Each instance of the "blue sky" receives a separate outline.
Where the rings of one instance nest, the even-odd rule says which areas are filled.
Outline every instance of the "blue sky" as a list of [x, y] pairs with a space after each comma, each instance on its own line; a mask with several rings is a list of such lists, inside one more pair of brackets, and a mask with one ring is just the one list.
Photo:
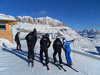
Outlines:
[[52, 18], [57, 19], [62, 22], [66, 24], [69, 27], [75, 30], [91, 29], [95, 28], [94, 29], [100, 30], [100, 0], [0, 0], [0, 13], [6, 14], [7, 15], [11, 15], [15, 17], [18, 16], [30, 16], [34, 18], [43, 17], [48, 16]]

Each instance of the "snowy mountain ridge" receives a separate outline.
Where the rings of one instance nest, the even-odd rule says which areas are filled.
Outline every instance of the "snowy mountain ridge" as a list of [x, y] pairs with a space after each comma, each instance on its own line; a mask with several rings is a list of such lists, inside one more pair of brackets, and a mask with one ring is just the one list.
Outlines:
[[98, 31], [94, 29], [85, 29], [81, 31], [77, 31], [77, 34], [78, 32], [81, 36], [91, 38], [100, 38], [99, 35], [100, 37], [100, 31]]
[[49, 25], [53, 27], [61, 27], [61, 26], [65, 27], [67, 26], [63, 23], [55, 19], [48, 17], [49, 16], [37, 18], [33, 18], [29, 16], [25, 16], [21, 17], [22, 16], [17, 16], [17, 18], [16, 18], [18, 22], [26, 23], [30, 23], [34, 25]]

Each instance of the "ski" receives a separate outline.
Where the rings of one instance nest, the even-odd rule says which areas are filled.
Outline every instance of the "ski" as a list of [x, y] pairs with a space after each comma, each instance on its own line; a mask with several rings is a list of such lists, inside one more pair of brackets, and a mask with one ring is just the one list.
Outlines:
[[[43, 67], [46, 66], [45, 64], [41, 62], [43, 66]], [[40, 58], [38, 59], [41, 61]]]
[[42, 62], [43, 68], [45, 66], [44, 62], [43, 64]]
[[[53, 64], [58, 67], [59, 70], [61, 70], [61, 67], [66, 73], [66, 69], [63, 69], [65, 68], [61, 65], [57, 63], [58, 64]], [[51, 58], [50, 60], [54, 63], [54, 62]]]
[[[46, 66], [48, 71], [49, 70], [50, 70], [49, 66], [44, 64], [45, 63], [42, 63], [43, 67]], [[40, 61], [40, 58], [39, 59]], [[45, 60], [45, 62], [46, 62], [46, 61]]]
[[34, 67], [34, 64], [32, 62], [31, 67]]
[[58, 64], [53, 64], [57, 67], [58, 67], [59, 70], [61, 70], [61, 69]]
[[47, 64], [46, 68], [47, 66], [47, 70], [50, 70], [49, 66]]
[[64, 64], [73, 70], [77, 72], [79, 71], [77, 70], [71, 66], [69, 66], [66, 64]]
[[31, 60], [28, 60], [28, 66], [30, 66]]
[[34, 67], [34, 61], [31, 62], [31, 67]]
[[54, 62], [51, 58], [50, 61], [60, 70], [62, 69], [56, 64]]
[[31, 60], [28, 61], [28, 65], [29, 67], [31, 63], [31, 67], [34, 67], [34, 62]]
[[65, 68], [64, 69], [62, 65], [58, 64], [66, 73], [67, 70]]
[[14, 50], [24, 52], [22, 50], [16, 49]]
[[30, 63], [28, 61], [28, 66], [30, 66]]

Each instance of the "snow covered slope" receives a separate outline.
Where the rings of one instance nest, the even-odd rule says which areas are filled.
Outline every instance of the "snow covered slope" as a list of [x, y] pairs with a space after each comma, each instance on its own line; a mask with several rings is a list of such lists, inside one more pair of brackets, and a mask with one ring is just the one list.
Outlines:
[[63, 27], [53, 27], [49, 25], [43, 25], [37, 24], [33, 25], [35, 24], [25, 23], [20, 23], [20, 22], [17, 24], [12, 26], [13, 34], [13, 38], [14, 38], [17, 31], [20, 31], [21, 32], [20, 36], [21, 38], [25, 38], [25, 37], [27, 34], [28, 33], [31, 31], [33, 31], [34, 28], [36, 28], [38, 33], [58, 33], [62, 35], [63, 36], [68, 40], [76, 39], [74, 43], [71, 44], [71, 48], [74, 50], [85, 52], [88, 52], [86, 53], [93, 51], [91, 52], [95, 52], [98, 53], [97, 49], [94, 47], [96, 46], [95, 43], [81, 36], [73, 30], [70, 28], [66, 26], [66, 27], [61, 26]]
[[[71, 55], [73, 63], [73, 68], [77, 69], [80, 72], [76, 72], [71, 69], [68, 67], [64, 65], [62, 66], [68, 71], [66, 72], [62, 71], [64, 70], [60, 70], [50, 62], [49, 64], [50, 70], [51, 71], [47, 71], [46, 67], [43, 67], [38, 58], [39, 58], [39, 53], [40, 49], [39, 46], [40, 48], [39, 41], [40, 43], [39, 38], [36, 44], [35, 50], [35, 54], [34, 67], [30, 67], [32, 66], [28, 67], [27, 64], [27, 45], [25, 40], [23, 40], [21, 41], [22, 47], [23, 52], [13, 50], [16, 48], [12, 45], [14, 44], [8, 44], [12, 46], [10, 47], [9, 48], [7, 44], [6, 46], [8, 47], [2, 46], [4, 45], [0, 45], [0, 75], [67, 75], [65, 74], [70, 75], [99, 75], [100, 73], [100, 61], [95, 59], [80, 55], [73, 53], [71, 53]], [[51, 57], [52, 59], [52, 56], [53, 50], [51, 45], [48, 51], [49, 53], [49, 58]], [[66, 62], [65, 57], [64, 58], [64, 53], [62, 50], [62, 56], [63, 62], [67, 63]], [[2, 43], [8, 43], [8, 41], [2, 40]], [[1, 41], [0, 43], [1, 44]]]

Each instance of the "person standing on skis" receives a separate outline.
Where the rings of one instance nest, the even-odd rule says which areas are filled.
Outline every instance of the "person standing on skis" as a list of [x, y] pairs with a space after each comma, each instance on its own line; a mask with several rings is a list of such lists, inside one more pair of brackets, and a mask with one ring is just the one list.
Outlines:
[[53, 43], [53, 51], [54, 49], [53, 57], [55, 65], [57, 61], [57, 60], [55, 56], [56, 56], [56, 55], [58, 52], [59, 62], [61, 65], [62, 63], [61, 53], [62, 43], [59, 37], [57, 36], [54, 42]]
[[20, 38], [19, 36], [20, 32], [17, 32], [16, 36], [15, 34], [15, 41], [17, 45], [16, 51], [17, 50], [23, 51], [21, 49]]
[[34, 28], [33, 32], [30, 32], [25, 38], [27, 42], [28, 50], [28, 62], [29, 64], [31, 60], [30, 60], [32, 57], [32, 66], [34, 62], [34, 48], [37, 41], [37, 32], [35, 28]]
[[70, 41], [67, 41], [64, 37], [63, 39], [63, 48], [65, 52], [65, 56], [67, 61], [67, 65], [70, 66], [72, 65], [72, 60], [70, 56], [71, 51], [70, 44], [71, 42], [75, 41], [75, 39]]
[[49, 37], [49, 35], [47, 34], [43, 36], [40, 41], [40, 60], [43, 65], [43, 52], [44, 52], [46, 59], [46, 65], [47, 67], [49, 62], [48, 55], [48, 48], [49, 48], [51, 43]]

